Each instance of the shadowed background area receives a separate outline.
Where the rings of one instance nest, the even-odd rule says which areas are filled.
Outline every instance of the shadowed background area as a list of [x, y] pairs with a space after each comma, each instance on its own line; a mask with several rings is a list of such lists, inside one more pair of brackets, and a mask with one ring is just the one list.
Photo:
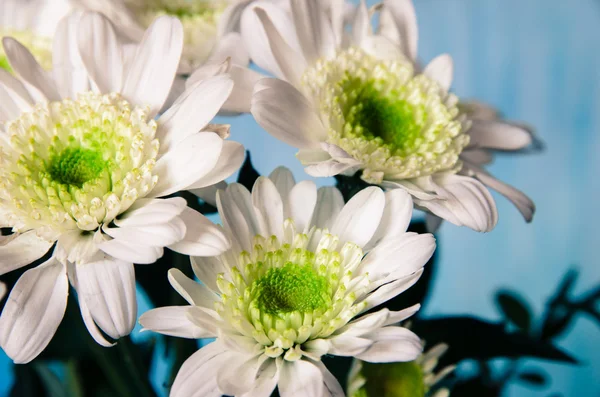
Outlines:
[[[567, 270], [573, 265], [581, 272], [574, 291], [587, 291], [600, 283], [600, 273], [597, 252], [600, 238], [594, 226], [600, 221], [597, 205], [599, 196], [600, 144], [600, 2], [593, 0], [562, 1], [556, 0], [415, 0], [420, 32], [419, 53], [423, 63], [444, 52], [450, 53], [455, 61], [454, 92], [461, 98], [475, 98], [495, 106], [509, 119], [522, 120], [535, 127], [546, 148], [542, 153], [519, 156], [500, 156], [490, 170], [499, 178], [526, 192], [537, 204], [537, 213], [532, 224], [525, 224], [520, 215], [507, 200], [496, 194], [500, 218], [497, 228], [489, 234], [478, 234], [468, 229], [444, 223], [439, 235], [439, 258], [432, 294], [423, 314], [427, 316], [461, 314], [472, 314], [491, 320], [501, 319], [493, 297], [498, 288], [517, 290], [531, 304], [533, 313], [540, 313]], [[600, 395], [600, 327], [582, 314], [558, 344], [580, 361], [579, 367], [528, 360], [524, 364], [543, 368], [553, 380], [545, 390], [513, 382], [505, 394], [509, 396], [537, 397], [552, 395], [594, 397]], [[241, 142], [252, 152], [254, 165], [261, 174], [268, 174], [281, 163], [291, 168], [299, 180], [308, 178], [294, 157], [295, 150], [269, 136], [248, 116], [219, 120], [232, 124], [232, 137]], [[8, 393], [12, 383], [12, 364], [0, 351], [0, 396]], [[155, 374], [164, 370], [159, 361], [155, 366]], [[334, 180], [319, 180], [318, 184], [331, 184]]]

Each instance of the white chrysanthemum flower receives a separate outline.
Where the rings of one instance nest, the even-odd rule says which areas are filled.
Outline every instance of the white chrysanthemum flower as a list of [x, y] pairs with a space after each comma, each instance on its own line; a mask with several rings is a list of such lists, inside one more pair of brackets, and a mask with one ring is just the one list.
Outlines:
[[[29, 49], [43, 68], [49, 70], [52, 66], [52, 38], [59, 22], [71, 9], [67, 0], [0, 0], [0, 37], [12, 36]], [[0, 67], [11, 72], [11, 68], [3, 48], [0, 48]]]
[[156, 118], [169, 92], [176, 73], [183, 44], [183, 30], [177, 19], [161, 17], [147, 31], [131, 62], [124, 63], [122, 46], [110, 22], [100, 14], [73, 14], [61, 23], [55, 36], [52, 75], [47, 74], [22, 45], [12, 38], [3, 39], [5, 52], [17, 78], [0, 69], [0, 90], [4, 95], [0, 107], [0, 219], [1, 227], [11, 227], [14, 233], [0, 240], [0, 275], [40, 259], [54, 246], [52, 257], [43, 264], [25, 272], [14, 287], [0, 318], [0, 345], [16, 363], [28, 362], [43, 350], [52, 337], [64, 314], [70, 282], [77, 291], [82, 314], [89, 331], [99, 344], [109, 345], [96, 326], [115, 339], [128, 334], [134, 326], [137, 311], [133, 263], [150, 264], [163, 255], [164, 246], [187, 255], [217, 255], [229, 247], [229, 241], [219, 228], [187, 206], [183, 198], [161, 198], [181, 190], [208, 187], [228, 177], [240, 166], [244, 156], [243, 147], [205, 129], [232, 90], [232, 80], [226, 75], [199, 82], [184, 93], [167, 112]]
[[218, 193], [218, 208], [226, 233], [232, 242], [232, 248], [217, 258], [192, 258], [193, 271], [203, 284], [195, 283], [173, 268], [168, 275], [172, 286], [189, 302], [191, 306], [158, 308], [143, 314], [139, 321], [145, 328], [168, 335], [190, 338], [217, 338], [214, 342], [196, 352], [181, 367], [171, 390], [171, 397], [236, 395], [241, 396], [268, 396], [277, 385], [281, 396], [343, 396], [342, 388], [320, 360], [325, 355], [353, 356], [368, 362], [413, 361], [421, 352], [421, 340], [408, 329], [394, 325], [416, 312], [418, 305], [395, 313], [386, 309], [363, 314], [412, 286], [423, 272], [422, 268], [435, 250], [435, 240], [431, 234], [406, 233], [412, 211], [412, 200], [406, 192], [398, 190], [387, 193], [376, 187], [370, 187], [360, 192], [345, 205], [340, 192], [331, 186], [318, 189], [312, 181], [296, 183], [288, 169], [278, 168], [269, 178], [259, 177], [251, 193], [241, 185], [233, 184]]
[[456, 366], [448, 366], [437, 372], [435, 371], [440, 357], [447, 351], [448, 346], [444, 344], [439, 344], [423, 353], [414, 361], [398, 363], [370, 363], [354, 359], [348, 378], [347, 394], [350, 397], [447, 397], [451, 394], [447, 388], [434, 388], [437, 384], [454, 370]]
[[[489, 231], [498, 223], [496, 205], [489, 191], [480, 181], [486, 178], [482, 171], [475, 176], [469, 155], [480, 148], [523, 145], [530, 141], [529, 134], [517, 127], [477, 123], [461, 110], [459, 99], [448, 91], [452, 80], [452, 62], [447, 54], [437, 58], [421, 72], [415, 65], [413, 47], [416, 42], [416, 25], [406, 24], [408, 8], [412, 9], [411, 3], [405, 0], [384, 2], [401, 28], [402, 43], [397, 43], [372, 31], [369, 12], [363, 2], [356, 13], [350, 33], [344, 31], [339, 11], [332, 11], [329, 17], [320, 10], [316, 0], [292, 0], [292, 16], [266, 9], [247, 10], [242, 19], [243, 36], [254, 38], [247, 43], [252, 60], [278, 78], [250, 79], [255, 86], [251, 110], [258, 123], [275, 137], [300, 149], [298, 156], [309, 174], [315, 176], [352, 175], [358, 172], [364, 181], [389, 189], [400, 188], [412, 194], [416, 206], [458, 225], [464, 225], [478, 231]], [[507, 193], [519, 206], [529, 221], [533, 204], [511, 188], [501, 186], [489, 177], [485, 182], [503, 193]]]

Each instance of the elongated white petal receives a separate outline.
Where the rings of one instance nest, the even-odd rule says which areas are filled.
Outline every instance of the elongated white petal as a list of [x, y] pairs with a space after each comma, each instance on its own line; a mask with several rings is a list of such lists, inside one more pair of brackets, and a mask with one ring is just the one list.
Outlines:
[[423, 74], [439, 83], [442, 89], [447, 92], [450, 88], [452, 83], [453, 75], [453, 61], [449, 54], [442, 54], [432, 60], [424, 69]]
[[241, 113], [250, 113], [251, 107], [252, 96], [256, 83], [265, 76], [257, 72], [247, 68], [243, 68], [236, 65], [232, 65], [229, 71], [229, 73], [234, 82], [234, 86], [231, 94], [227, 100], [223, 105], [222, 110], [226, 112]]
[[68, 280], [65, 267], [54, 258], [52, 258], [43, 264], [27, 271], [21, 276], [13, 288], [0, 317], [0, 346], [15, 363], [27, 363], [36, 357], [48, 344], [54, 335], [64, 315], [67, 303], [68, 291]]
[[156, 19], [146, 32], [127, 70], [122, 93], [131, 103], [150, 106], [152, 118], [162, 107], [168, 96], [176, 74], [183, 47], [183, 29], [180, 21], [176, 18], [164, 16]]
[[129, 242], [124, 242], [117, 239], [112, 239], [98, 244], [98, 248], [107, 254], [122, 261], [140, 264], [149, 264], [153, 263], [164, 254], [163, 247], [151, 246]]
[[251, 389], [246, 393], [240, 395], [240, 397], [270, 397], [279, 380], [278, 360], [282, 359], [277, 360], [269, 360], [263, 364], [263, 368], [260, 368], [255, 381]]
[[10, 37], [4, 37], [2, 40], [6, 55], [14, 72], [24, 80], [34, 90], [29, 93], [35, 93], [35, 97], [36, 101], [48, 100], [49, 101], [57, 101], [61, 99], [60, 95], [54, 82], [47, 73], [37, 62], [31, 53], [24, 46], [14, 39]]
[[107, 18], [100, 14], [96, 13], [85, 13], [81, 19], [78, 35], [79, 41], [79, 52], [89, 74], [101, 93], [105, 93], [120, 92], [123, 85], [123, 52], [113, 25]]
[[337, 235], [340, 239], [340, 243], [351, 242], [363, 247], [371, 240], [381, 221], [385, 204], [385, 195], [382, 190], [376, 187], [369, 187], [356, 194], [343, 208], [337, 218], [332, 228], [332, 234]]
[[[76, 12], [63, 19], [58, 26], [54, 35], [53, 52], [52, 56], [53, 64], [52, 74], [61, 97], [75, 99], [78, 93], [88, 91], [90, 84], [88, 73], [82, 61], [78, 47], [79, 27], [81, 14]], [[98, 58], [103, 59], [104, 55]]]
[[390, 311], [386, 322], [382, 325], [386, 326], [391, 325], [397, 325], [398, 323], [403, 321], [415, 314], [419, 310], [421, 306], [420, 304], [416, 304], [408, 308], [398, 311]]
[[113, 222], [120, 227], [139, 227], [157, 224], [167, 223], [177, 216], [181, 214], [187, 205], [185, 198], [177, 197], [165, 199], [139, 199], [130, 207], [128, 211], [121, 215]]
[[220, 75], [227, 74], [231, 68], [231, 59], [226, 59], [218, 62], [209, 62], [201, 66], [192, 73], [185, 81], [186, 90], [203, 80], [207, 80]]
[[321, 361], [317, 361], [313, 363], [321, 372], [323, 380], [322, 389], [322, 397], [344, 397], [345, 395], [343, 388], [335, 377], [326, 367]]
[[457, 175], [447, 175], [435, 180], [440, 187], [437, 193], [444, 198], [433, 200], [415, 200], [415, 203], [446, 220], [459, 226], [466, 226], [476, 231], [483, 232], [489, 232], [494, 228], [498, 220], [498, 216], [495, 202], [491, 195], [484, 185], [475, 178]]
[[280, 373], [279, 390], [281, 397], [320, 397], [322, 392], [323, 375], [320, 370], [316, 366], [309, 362], [304, 360], [300, 360], [293, 362], [284, 361]]
[[299, 42], [307, 62], [312, 63], [320, 58], [333, 56], [335, 52], [335, 38], [331, 24], [318, 2], [310, 0], [299, 0], [291, 2], [292, 15], [293, 17]]
[[385, 327], [369, 333], [365, 337], [371, 338], [374, 343], [364, 352], [357, 355], [356, 357], [364, 361], [373, 362], [402, 362], [415, 360], [422, 352], [422, 345], [419, 337], [406, 328], [400, 327]]
[[327, 133], [318, 115], [309, 102], [298, 90], [288, 83], [277, 79], [266, 78], [261, 80], [256, 84], [252, 100], [251, 111], [257, 122], [268, 132], [276, 138], [292, 146], [299, 148], [318, 148], [320, 142], [325, 140]]
[[250, 61], [249, 54], [245, 48], [243, 40], [240, 34], [236, 32], [231, 32], [221, 37], [220, 37], [207, 62], [220, 62], [228, 58], [230, 58], [233, 64], [239, 65], [243, 67], [246, 67]]
[[228, 75], [224, 74], [209, 79], [203, 80], [189, 87], [168, 110], [158, 120], [159, 128], [157, 132], [157, 137], [160, 141], [160, 153], [166, 152], [189, 136], [202, 130], [215, 116], [231, 93], [233, 86], [233, 81]]
[[140, 243], [152, 247], [163, 247], [172, 245], [182, 240], [186, 234], [186, 226], [181, 218], [176, 217], [167, 223], [148, 225], [141, 227], [120, 227], [116, 228], [104, 227], [103, 230], [106, 234], [123, 243], [132, 243], [136, 244]]
[[189, 189], [190, 192], [194, 194], [204, 202], [216, 207], [216, 195], [218, 190], [223, 190], [227, 188], [227, 183], [223, 181], [219, 182], [219, 183], [212, 185], [206, 187], [200, 188]]
[[346, 173], [352, 173], [352, 169], [358, 169], [360, 165], [360, 162], [356, 161], [349, 163], [345, 162], [341, 162], [336, 159], [331, 159], [329, 160], [312, 165], [308, 165], [305, 169], [306, 173], [314, 177], [330, 177], [341, 174]]
[[5, 70], [0, 68], [0, 83], [6, 92], [6, 96], [11, 98], [13, 103], [22, 111], [29, 111], [34, 103], [34, 100], [21, 81]]
[[[251, 247], [250, 235], [249, 231], [251, 226], [253, 227], [252, 223], [249, 225], [248, 221], [255, 219], [255, 216], [246, 218], [241, 209], [236, 205], [232, 196], [228, 193], [233, 186], [238, 186], [235, 184], [228, 186], [227, 191], [217, 191], [217, 207], [222, 221], [225, 227], [232, 239], [232, 248], [235, 250], [245, 250], [249, 251]], [[243, 200], [243, 196], [239, 197]], [[250, 193], [246, 191], [249, 196]]]
[[394, 20], [396, 29], [399, 35], [399, 39], [403, 49], [403, 51], [411, 60], [415, 61], [417, 57], [418, 35], [418, 29], [415, 10], [411, 0], [384, 0], [383, 3], [386, 10], [388, 10], [393, 20]]
[[200, 306], [212, 309], [214, 306], [214, 302], [218, 301], [218, 296], [202, 284], [198, 283], [184, 275], [179, 269], [170, 269], [168, 273], [168, 278], [171, 285], [190, 305]]
[[223, 345], [217, 341], [210, 344], [202, 348], [187, 359], [178, 372], [170, 392], [170, 397], [220, 397], [222, 394], [218, 388], [216, 380], [216, 376], [223, 366], [227, 365], [231, 355]]
[[363, 40], [368, 36], [372, 35], [372, 31], [369, 13], [365, 1], [361, 0], [358, 7], [353, 23], [352, 28], [352, 37], [354, 44], [360, 47]]
[[257, 7], [255, 12], [261, 22], [266, 33], [270, 48], [275, 61], [285, 80], [295, 86], [299, 86], [301, 82], [301, 78], [307, 67], [307, 62], [301, 55], [293, 50], [279, 33], [273, 22], [269, 17], [266, 11]]
[[413, 206], [413, 202], [411, 197], [404, 189], [394, 189], [385, 193], [385, 207], [381, 222], [375, 234], [366, 248], [371, 249], [380, 241], [387, 238], [395, 238], [406, 231], [412, 218]]
[[156, 197], [165, 196], [187, 188], [210, 172], [217, 164], [223, 145], [223, 141], [217, 134], [209, 132], [201, 132], [190, 135], [184, 139], [158, 160], [154, 171], [159, 178], [158, 182], [149, 195]]
[[366, 297], [365, 301], [368, 302], [366, 306], [362, 311], [362, 313], [398, 295], [406, 290], [416, 283], [424, 271], [420, 270], [412, 275], [388, 283], [382, 286]]
[[426, 213], [426, 217], [425, 222], [426, 226], [426, 230], [431, 233], [436, 233], [439, 229], [442, 223], [443, 223], [443, 219], [439, 217], [436, 215], [430, 213]]
[[33, 230], [26, 233], [0, 237], [0, 275], [1, 275], [29, 264], [40, 258], [50, 249], [53, 244], [37, 236]]
[[342, 334], [331, 338], [328, 340], [331, 345], [329, 352], [331, 354], [339, 356], [355, 356], [367, 350], [374, 342], [369, 339], [367, 339], [356, 336]]
[[213, 257], [191, 257], [191, 261], [192, 269], [197, 278], [212, 291], [219, 291], [216, 281], [218, 273], [224, 273], [230, 270], [219, 258]]
[[[269, 178], [275, 185], [277, 189], [280, 194], [285, 206], [288, 200], [290, 192], [295, 185], [296, 184], [294, 176], [288, 168], [280, 166], [273, 170], [269, 176]], [[286, 217], [290, 216], [288, 215], [289, 208], [286, 207]]]
[[212, 337], [216, 336], [201, 328], [190, 320], [190, 307], [182, 306], [172, 306], [168, 307], [162, 307], [148, 311], [141, 316], [139, 320], [140, 324], [146, 329], [162, 334], [177, 337], [195, 339]]
[[217, 373], [217, 383], [220, 389], [227, 395], [240, 395], [251, 390], [261, 363], [256, 356], [252, 356], [242, 361], [232, 362], [226, 367]]
[[221, 254], [230, 247], [230, 243], [220, 227], [214, 224], [203, 215], [192, 209], [187, 207], [181, 215], [181, 219], [185, 225], [185, 233], [182, 238], [175, 243], [167, 245], [169, 248], [175, 251], [186, 255], [203, 256], [213, 256]]
[[266, 236], [276, 236], [281, 239], [283, 232], [282, 228], [284, 219], [283, 208], [283, 203], [280, 195], [272, 181], [265, 177], [259, 177], [254, 186], [252, 192], [252, 202], [257, 211], [257, 215], [262, 229], [266, 232]]
[[331, 229], [344, 205], [344, 200], [342, 195], [339, 190], [333, 187], [320, 187], [317, 193], [317, 202], [311, 222], [311, 226], [315, 226], [319, 228], [324, 228]]
[[243, 163], [245, 156], [245, 150], [242, 144], [232, 141], [223, 141], [222, 149], [218, 160], [213, 169], [200, 179], [195, 181], [187, 190], [200, 189], [205, 187], [214, 185], [221, 182], [225, 179], [229, 177], [240, 168]]
[[77, 292], [86, 303], [94, 320], [103, 331], [112, 338], [117, 339], [130, 333], [134, 327], [137, 314], [137, 304], [135, 286], [135, 278], [133, 264], [104, 256], [96, 261], [77, 266], [77, 277], [78, 287]]
[[497, 179], [491, 175], [485, 172], [476, 172], [476, 178], [489, 187], [497, 191], [511, 201], [517, 208], [527, 222], [531, 222], [535, 211], [535, 205], [533, 201], [521, 191]]
[[303, 181], [294, 186], [291, 191], [289, 197], [289, 215], [294, 221], [297, 230], [303, 231], [308, 231], [311, 219], [313, 215], [317, 201], [317, 189], [315, 183], [311, 181]]
[[519, 126], [498, 121], [473, 120], [471, 127], [468, 131], [470, 137], [469, 148], [484, 148], [504, 150], [518, 150], [529, 146], [533, 140], [531, 133], [526, 129]]

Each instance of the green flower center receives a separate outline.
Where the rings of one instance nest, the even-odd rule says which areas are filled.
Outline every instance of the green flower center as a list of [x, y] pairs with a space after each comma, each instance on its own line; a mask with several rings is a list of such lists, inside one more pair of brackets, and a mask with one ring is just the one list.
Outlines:
[[302, 84], [305, 91], [314, 99], [322, 118], [329, 127], [327, 142], [338, 146], [362, 164], [362, 178], [369, 183], [378, 184], [384, 180], [399, 180], [431, 175], [438, 172], [461, 169], [459, 155], [467, 145], [469, 139], [465, 132], [468, 126], [463, 121], [457, 106], [458, 98], [442, 90], [439, 84], [423, 74], [416, 74], [411, 63], [402, 59], [392, 60], [378, 60], [359, 49], [351, 48], [340, 53], [333, 59], [321, 59], [302, 76]]
[[366, 381], [362, 389], [351, 397], [424, 397], [427, 390], [424, 380], [422, 370], [418, 363], [414, 362], [380, 363], [373, 363], [363, 362], [362, 373]]
[[331, 302], [331, 295], [329, 283], [326, 277], [318, 274], [312, 266], [306, 265], [305, 266], [288, 263], [284, 267], [271, 269], [262, 277], [254, 282], [252, 289], [257, 289], [258, 301], [258, 306], [261, 310], [273, 315], [296, 311], [304, 313], [327, 307]]
[[58, 155], [54, 156], [50, 159], [50, 163], [48, 167], [48, 172], [53, 180], [64, 185], [73, 185], [81, 188], [83, 184], [96, 178], [102, 171], [105, 167], [105, 163], [100, 152], [92, 150], [79, 148], [67, 148]]
[[348, 100], [341, 108], [346, 121], [345, 130], [361, 134], [368, 139], [379, 138], [395, 149], [396, 153], [403, 155], [408, 155], [416, 148], [419, 138], [427, 120], [427, 110], [423, 104], [414, 105], [406, 100], [402, 99], [400, 93], [393, 91], [387, 94], [382, 93], [382, 82], [372, 79], [363, 81], [359, 78], [348, 75], [338, 83]]

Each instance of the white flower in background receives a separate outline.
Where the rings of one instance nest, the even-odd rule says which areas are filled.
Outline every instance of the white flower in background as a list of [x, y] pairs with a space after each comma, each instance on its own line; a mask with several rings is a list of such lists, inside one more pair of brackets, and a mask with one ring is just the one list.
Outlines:
[[98, 329], [115, 339], [128, 334], [134, 326], [137, 311], [133, 263], [150, 264], [163, 255], [164, 246], [187, 255], [217, 255], [230, 246], [221, 229], [187, 206], [183, 198], [160, 198], [184, 189], [204, 188], [227, 178], [240, 166], [244, 156], [243, 147], [205, 129], [231, 91], [233, 81], [226, 75], [199, 82], [188, 90], [161, 117], [155, 118], [169, 92], [176, 73], [183, 44], [183, 30], [177, 18], [161, 17], [148, 29], [131, 62], [123, 63], [123, 49], [110, 22], [100, 14], [73, 15], [61, 23], [55, 36], [52, 74], [47, 74], [24, 47], [12, 38], [3, 38], [4, 49], [17, 78], [0, 69], [0, 90], [3, 95], [0, 111], [0, 227], [11, 227], [14, 233], [0, 239], [0, 274], [22, 267], [40, 258], [54, 246], [52, 257], [42, 264], [25, 272], [14, 287], [0, 318], [0, 345], [16, 363], [28, 362], [43, 350], [52, 337], [64, 314], [70, 282], [77, 292], [82, 315], [89, 331], [99, 344], [109, 345]]
[[[67, 0], [0, 0], [0, 37], [10, 36], [15, 38], [29, 49], [44, 69], [50, 69], [52, 65], [52, 39], [58, 23], [71, 10]], [[4, 50], [0, 47], [0, 68], [10, 71], [10, 67]]]
[[318, 189], [312, 181], [296, 183], [286, 168], [278, 168], [269, 178], [259, 177], [251, 193], [241, 185], [233, 184], [218, 193], [217, 204], [226, 234], [232, 242], [232, 248], [218, 257], [192, 259], [192, 267], [201, 284], [187, 278], [177, 269], [170, 270], [169, 279], [173, 287], [189, 302], [191, 306], [158, 308], [143, 314], [139, 320], [144, 328], [168, 335], [190, 338], [217, 338], [189, 358], [181, 367], [171, 390], [172, 397], [237, 395], [242, 396], [269, 396], [277, 384], [281, 396], [343, 396], [342, 388], [320, 360], [323, 355], [353, 356], [367, 362], [393, 362], [414, 360], [421, 352], [421, 343], [417, 336], [405, 328], [395, 325], [417, 311], [419, 305], [397, 312], [384, 309], [368, 314], [363, 314], [401, 293], [415, 283], [435, 248], [433, 235], [406, 232], [412, 213], [412, 200], [406, 192], [398, 190], [385, 193], [375, 186], [362, 190], [345, 205], [340, 192], [331, 186]]
[[454, 370], [456, 366], [448, 366], [436, 373], [435, 369], [439, 359], [447, 350], [448, 346], [444, 344], [439, 344], [428, 350], [418, 357], [415, 361], [398, 363], [370, 363], [354, 359], [348, 378], [347, 393], [349, 397], [447, 397], [451, 394], [447, 388], [435, 388], [440, 381]]
[[339, 11], [332, 11], [330, 17], [320, 10], [315, 0], [292, 0], [292, 16], [266, 8], [252, 10], [256, 15], [241, 18], [243, 37], [257, 38], [247, 43], [252, 60], [277, 77], [251, 80], [255, 86], [252, 101], [252, 113], [260, 125], [277, 138], [300, 149], [297, 155], [309, 174], [315, 176], [352, 175], [358, 172], [364, 181], [390, 189], [399, 188], [408, 191], [413, 197], [416, 206], [458, 225], [464, 225], [478, 231], [490, 231], [496, 225], [498, 216], [494, 200], [480, 179], [509, 196], [530, 220], [534, 205], [516, 190], [498, 182], [478, 167], [469, 155], [476, 155], [484, 148], [520, 146], [530, 141], [530, 134], [515, 126], [503, 128], [502, 138], [495, 133], [503, 124], [479, 124], [462, 111], [457, 97], [448, 92], [452, 78], [452, 63], [449, 56], [443, 55], [435, 59], [421, 73], [413, 64], [416, 47], [416, 25], [406, 24], [412, 4], [406, 1], [384, 1], [401, 30], [403, 40], [400, 44], [372, 31], [369, 12], [363, 2], [357, 11], [350, 34], [345, 34]]

